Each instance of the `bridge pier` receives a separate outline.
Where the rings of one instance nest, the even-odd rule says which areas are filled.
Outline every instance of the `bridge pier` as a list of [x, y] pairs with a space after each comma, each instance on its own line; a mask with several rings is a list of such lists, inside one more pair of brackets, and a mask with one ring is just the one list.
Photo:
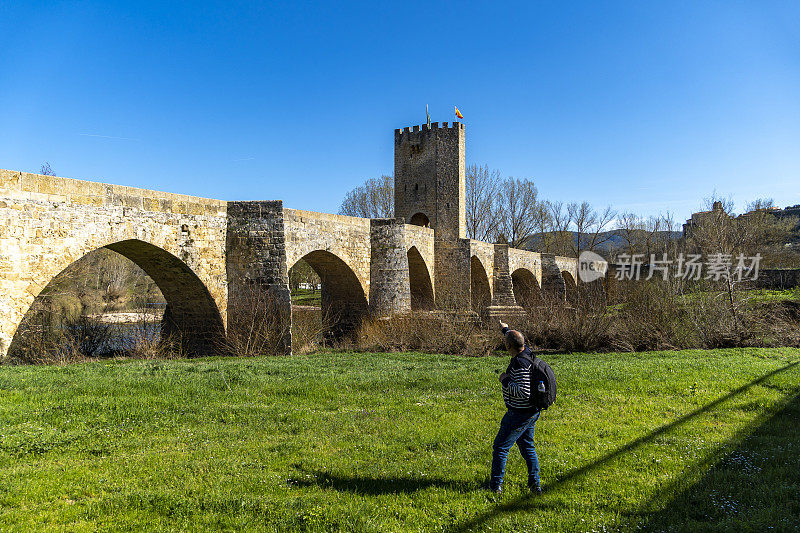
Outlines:
[[557, 264], [555, 255], [542, 253], [541, 258], [542, 280], [541, 287], [544, 298], [551, 298], [561, 302], [566, 302], [567, 289], [566, 284], [561, 274], [561, 271]]
[[[252, 201], [248, 202], [228, 202], [228, 222], [226, 244], [226, 265], [228, 281], [228, 340], [242, 339], [246, 341], [264, 333], [276, 336], [262, 341], [273, 345], [278, 353], [291, 354], [291, 296], [289, 287], [284, 234], [284, 221], [282, 201]], [[257, 332], [254, 327], [261, 328]]]
[[369, 305], [371, 314], [376, 317], [384, 317], [411, 312], [411, 295], [408, 256], [406, 250], [404, 224], [403, 219], [370, 219], [370, 242], [371, 248], [369, 298]]
[[512, 278], [509, 269], [509, 246], [505, 244], [495, 244], [493, 258], [493, 289], [491, 305], [486, 308], [484, 319], [488, 322], [499, 320], [506, 322], [513, 318], [521, 318], [526, 316], [525, 310], [517, 303], [514, 295]]

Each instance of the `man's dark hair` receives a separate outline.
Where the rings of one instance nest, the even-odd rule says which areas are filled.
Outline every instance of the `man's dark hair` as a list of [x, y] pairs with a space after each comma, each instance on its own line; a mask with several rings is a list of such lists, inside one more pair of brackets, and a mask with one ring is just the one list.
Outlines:
[[513, 330], [509, 330], [505, 335], [505, 342], [508, 349], [513, 349], [517, 351], [523, 348], [525, 343], [523, 335], [519, 331]]

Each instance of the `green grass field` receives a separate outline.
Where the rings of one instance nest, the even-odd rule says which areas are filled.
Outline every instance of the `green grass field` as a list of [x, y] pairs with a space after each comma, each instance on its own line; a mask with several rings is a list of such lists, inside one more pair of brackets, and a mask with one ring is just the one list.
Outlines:
[[547, 356], [559, 378], [559, 399], [537, 424], [537, 444], [546, 494], [533, 498], [524, 491], [524, 464], [515, 448], [510, 454], [505, 492], [499, 497], [479, 488], [488, 476], [492, 441], [503, 409], [495, 372], [505, 366], [506, 357], [471, 358], [417, 354], [358, 354], [336, 353], [274, 358], [96, 362], [58, 367], [0, 367], [0, 531], [62, 530], [67, 531], [126, 530], [492, 531], [738, 530], [795, 530], [800, 518], [800, 349], [734, 349], [730, 350], [607, 354], [565, 354]]
[[321, 307], [321, 291], [315, 291], [307, 289], [298, 289], [294, 291], [293, 290], [291, 295], [292, 303], [296, 305], [303, 305]]
[[794, 288], [795, 289], [777, 290], [760, 289], [748, 291], [748, 296], [751, 297], [754, 303], [767, 303], [787, 301], [800, 301], [800, 289]]

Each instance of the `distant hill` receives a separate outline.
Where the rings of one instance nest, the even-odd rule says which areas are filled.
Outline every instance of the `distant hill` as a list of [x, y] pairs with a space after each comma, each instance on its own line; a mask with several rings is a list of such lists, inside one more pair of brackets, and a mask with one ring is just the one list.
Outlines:
[[[624, 234], [621, 230], [611, 230], [600, 234], [597, 241], [604, 241], [596, 248], [600, 253], [623, 249], [627, 244]], [[654, 235], [659, 239], [669, 239], [676, 240], [682, 238], [682, 232], [678, 231], [659, 231]], [[528, 250], [535, 250], [538, 244], [541, 240], [543, 234], [538, 234], [529, 238], [520, 248]], [[640, 234], [643, 240], [647, 232], [643, 230], [635, 230], [634, 234]], [[578, 236], [578, 232], [571, 232], [575, 243], [577, 244]]]

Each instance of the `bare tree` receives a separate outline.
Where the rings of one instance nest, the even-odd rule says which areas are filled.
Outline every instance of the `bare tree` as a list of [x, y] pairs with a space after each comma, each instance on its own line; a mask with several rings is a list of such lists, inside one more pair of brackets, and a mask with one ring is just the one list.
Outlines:
[[746, 212], [751, 212], [769, 210], [775, 208], [775, 204], [773, 199], [769, 198], [760, 198], [755, 200], [748, 203], [747, 206]]
[[631, 256], [641, 253], [641, 234], [644, 229], [644, 222], [640, 216], [631, 212], [623, 213], [619, 216], [617, 226], [617, 234], [621, 237], [624, 242], [623, 252]]
[[394, 179], [390, 176], [383, 175], [379, 178], [371, 178], [362, 185], [353, 189], [346, 194], [338, 214], [366, 218], [392, 218], [394, 210]]
[[566, 256], [570, 254], [573, 247], [574, 236], [570, 229], [571, 219], [567, 208], [565, 209], [563, 202], [551, 202], [547, 201], [547, 206], [550, 224], [550, 230], [547, 235], [546, 253], [552, 253], [557, 255]]
[[501, 178], [499, 170], [489, 170], [487, 165], [482, 166], [472, 165], [466, 169], [466, 222], [467, 238], [483, 241], [491, 241], [497, 233], [498, 222], [496, 199]]
[[49, 162], [45, 162], [45, 163], [41, 165], [39, 174], [43, 175], [52, 176], [56, 176], [56, 174], [52, 168]]
[[515, 248], [521, 247], [534, 233], [536, 229], [536, 216], [538, 200], [538, 192], [532, 181], [512, 178], [508, 178], [501, 183], [497, 196], [497, 217], [498, 221], [497, 234], [497, 241], [506, 243]]
[[604, 230], [612, 222], [616, 214], [609, 205], [603, 212], [595, 211], [588, 202], [584, 201], [580, 204], [572, 203], [567, 206], [567, 211], [569, 218], [574, 226], [577, 234], [572, 241], [572, 248], [573, 256], [577, 258], [582, 250], [594, 251], [600, 245], [608, 241], [613, 234]]
[[693, 217], [693, 225], [687, 244], [689, 251], [705, 254], [713, 254], [717, 253], [732, 254], [740, 243], [736, 228], [736, 222], [733, 202], [731, 198], [726, 199], [714, 196], [705, 200], [706, 210]]
[[667, 251], [661, 249], [660, 242], [660, 236], [664, 231], [664, 219], [659, 216], [653, 216], [648, 218], [645, 224], [645, 230], [643, 235], [644, 241], [644, 250], [645, 258], [651, 258], [658, 252], [664, 253]]
[[536, 204], [533, 215], [535, 231], [533, 236], [528, 242], [528, 248], [534, 251], [549, 253], [552, 242], [552, 237], [551, 232], [553, 224], [549, 201], [541, 201]]
[[680, 229], [680, 225], [676, 223], [673, 214], [668, 211], [666, 213], [660, 216], [662, 223], [662, 231], [657, 239], [658, 252], [667, 253], [675, 257], [677, 251], [679, 240], [675, 235]]
[[624, 243], [621, 251], [630, 255], [640, 254], [644, 256], [645, 260], [649, 260], [653, 254], [657, 255], [665, 253], [673, 257], [678, 253], [678, 241], [675, 237], [676, 225], [673, 215], [668, 212], [664, 215], [653, 216], [646, 219], [633, 213], [624, 213], [618, 217], [615, 233], [621, 237]]

